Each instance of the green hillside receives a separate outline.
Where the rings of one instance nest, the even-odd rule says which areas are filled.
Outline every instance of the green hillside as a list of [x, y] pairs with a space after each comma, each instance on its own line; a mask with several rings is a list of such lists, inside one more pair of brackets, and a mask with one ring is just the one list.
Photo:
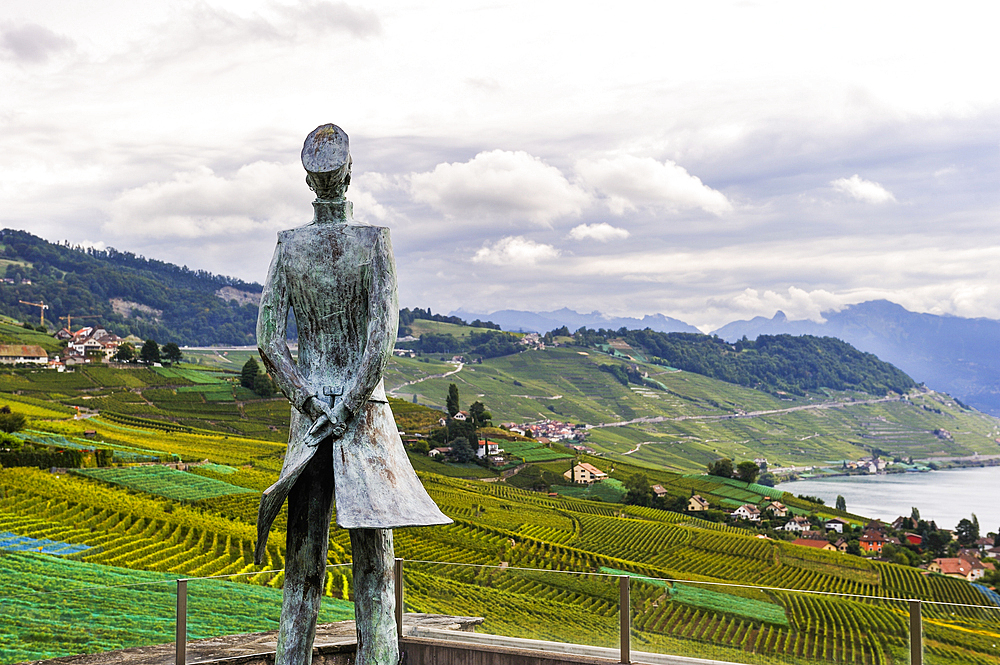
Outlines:
[[111, 248], [103, 250], [77, 248], [51, 243], [24, 231], [4, 229], [0, 232], [0, 272], [15, 283], [0, 285], [0, 313], [38, 324], [39, 308], [21, 304], [19, 300], [47, 303], [46, 320], [54, 329], [62, 316], [98, 316], [85, 322], [98, 322], [123, 337], [129, 334], [185, 345], [210, 344], [252, 344], [257, 312], [256, 304], [224, 300], [215, 293], [226, 286], [250, 294], [260, 294], [260, 285], [146, 258]]
[[[998, 420], [967, 408], [945, 395], [917, 388], [904, 397], [898, 395], [876, 396], [856, 391], [817, 390], [804, 395], [778, 395], [639, 360], [617, 357], [589, 348], [568, 346], [523, 352], [464, 366], [455, 374], [456, 365], [423, 363], [426, 358], [393, 360], [385, 385], [399, 397], [443, 409], [449, 383], [457, 384], [465, 402], [481, 399], [490, 409], [496, 422], [529, 422], [551, 419], [590, 425], [585, 444], [615, 459], [635, 461], [677, 471], [699, 471], [719, 457], [738, 459], [767, 458], [771, 466], [810, 466], [871, 455], [872, 447], [903, 458], [1000, 453]], [[608, 367], [642, 374], [642, 383], [623, 384]], [[950, 439], [934, 432], [947, 431]]]

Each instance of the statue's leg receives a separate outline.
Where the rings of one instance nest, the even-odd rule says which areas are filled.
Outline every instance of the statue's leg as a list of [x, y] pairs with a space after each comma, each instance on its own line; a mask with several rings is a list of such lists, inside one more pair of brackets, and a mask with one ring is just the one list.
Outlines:
[[394, 615], [395, 601], [393, 572], [394, 556], [392, 533], [391, 529], [351, 529], [350, 534], [352, 549], [355, 610], [358, 643], [355, 665], [396, 665], [399, 659], [398, 644]]
[[288, 513], [283, 601], [275, 665], [310, 665], [318, 612], [322, 599], [326, 572], [329, 531], [332, 515], [334, 484], [331, 439], [321, 444], [288, 495]]

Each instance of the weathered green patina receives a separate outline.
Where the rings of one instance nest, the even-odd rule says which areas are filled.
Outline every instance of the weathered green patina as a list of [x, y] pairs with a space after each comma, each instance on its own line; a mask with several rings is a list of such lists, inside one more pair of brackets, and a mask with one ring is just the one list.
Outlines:
[[[394, 665], [398, 658], [392, 587], [392, 528], [450, 523], [423, 489], [405, 453], [383, 388], [382, 375], [396, 339], [398, 311], [395, 268], [388, 229], [354, 222], [351, 203], [343, 197], [350, 182], [351, 159], [347, 134], [333, 124], [319, 127], [307, 137], [301, 156], [310, 188], [317, 193], [312, 223], [280, 234], [261, 299], [257, 332], [260, 355], [273, 379], [292, 404], [289, 444], [279, 480], [264, 492], [259, 509], [256, 560], [261, 563], [270, 526], [287, 497], [289, 505], [285, 585], [277, 658], [278, 665], [310, 664], [317, 612], [322, 595], [332, 503], [335, 499], [338, 526], [351, 529], [358, 639], [357, 663]], [[299, 333], [298, 361], [291, 357], [286, 338], [288, 311], [294, 311]]]

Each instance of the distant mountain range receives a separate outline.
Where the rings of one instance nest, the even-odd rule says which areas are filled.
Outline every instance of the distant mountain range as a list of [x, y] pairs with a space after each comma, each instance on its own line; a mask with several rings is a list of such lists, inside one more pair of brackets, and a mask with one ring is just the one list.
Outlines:
[[661, 314], [647, 315], [642, 318], [608, 316], [596, 311], [588, 314], [583, 314], [567, 308], [546, 312], [535, 312], [516, 310], [500, 310], [488, 314], [476, 313], [462, 309], [451, 312], [452, 316], [458, 316], [467, 321], [478, 319], [495, 323], [505, 330], [515, 332], [534, 332], [543, 333], [565, 326], [572, 332], [582, 327], [597, 329], [617, 330], [623, 327], [634, 330], [649, 328], [658, 332], [683, 332], [700, 333], [698, 329], [682, 321]]
[[756, 317], [748, 321], [735, 321], [713, 332], [728, 341], [735, 341], [743, 337], [754, 339], [761, 334], [805, 334], [836, 337], [897, 366], [915, 379], [933, 389], [946, 392], [983, 411], [1000, 417], [1000, 321], [982, 318], [973, 319], [911, 312], [899, 305], [885, 300], [877, 300], [849, 306], [840, 311], [823, 312], [824, 324], [806, 320], [790, 321], [780, 310], [771, 319]]

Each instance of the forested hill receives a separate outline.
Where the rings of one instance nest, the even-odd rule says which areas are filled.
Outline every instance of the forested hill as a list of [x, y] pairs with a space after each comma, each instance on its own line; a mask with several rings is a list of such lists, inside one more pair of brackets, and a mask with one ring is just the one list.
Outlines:
[[[52, 328], [66, 325], [58, 317], [90, 315], [96, 318], [74, 320], [74, 326], [98, 323], [124, 337], [129, 334], [184, 345], [230, 344], [235, 345], [253, 345], [257, 306], [251, 297], [261, 292], [261, 285], [142, 257], [129, 252], [77, 248], [51, 243], [24, 231], [5, 229], [0, 232], [0, 270], [8, 281], [0, 284], [0, 313], [37, 323], [40, 308], [19, 304], [19, 300], [48, 304], [45, 316]], [[245, 293], [242, 304], [220, 298], [215, 293], [224, 286]]]
[[716, 336], [687, 333], [660, 333], [648, 329], [636, 331], [597, 331], [582, 329], [574, 335], [576, 341], [590, 345], [605, 343], [614, 338], [621, 339], [629, 346], [647, 353], [650, 361], [732, 383], [773, 392], [784, 392], [799, 395], [822, 388], [837, 390], [855, 390], [875, 395], [884, 395], [889, 392], [904, 393], [917, 385], [909, 376], [894, 366], [878, 359], [875, 355], [859, 351], [843, 341], [829, 337], [778, 335], [761, 335], [754, 341], [744, 339], [731, 344]]

